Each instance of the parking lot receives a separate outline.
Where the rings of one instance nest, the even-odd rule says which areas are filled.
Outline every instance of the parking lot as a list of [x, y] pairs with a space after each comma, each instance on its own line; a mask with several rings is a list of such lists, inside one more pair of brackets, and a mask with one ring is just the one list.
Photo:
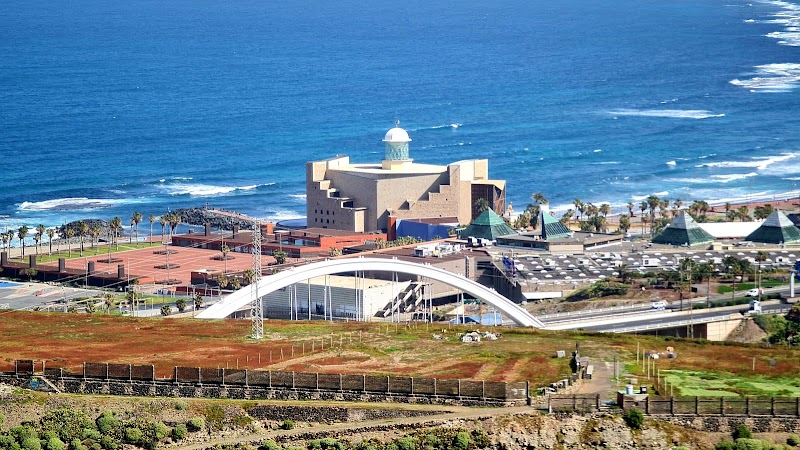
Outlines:
[[[759, 265], [756, 259], [759, 250], [747, 246], [732, 250], [719, 251], [701, 250], [668, 251], [649, 249], [636, 250], [631, 252], [613, 251], [596, 251], [578, 255], [561, 255], [537, 253], [505, 252], [503, 248], [496, 248], [491, 252], [500, 265], [505, 266], [507, 273], [523, 285], [546, 285], [579, 286], [618, 276], [622, 267], [629, 271], [645, 272], [665, 270], [678, 270], [683, 259], [693, 259], [697, 264], [710, 263], [715, 264], [721, 272], [727, 270], [722, 265], [724, 258], [730, 256], [749, 261], [755, 266]], [[763, 250], [768, 256], [760, 265], [765, 268], [774, 266], [791, 268], [797, 259], [800, 249], [793, 248], [780, 250]]]

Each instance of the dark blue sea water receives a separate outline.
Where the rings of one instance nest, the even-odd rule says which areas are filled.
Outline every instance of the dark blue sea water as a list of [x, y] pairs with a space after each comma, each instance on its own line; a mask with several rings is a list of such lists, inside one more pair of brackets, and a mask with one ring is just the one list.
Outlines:
[[508, 180], [508, 197], [520, 210], [533, 192], [542, 191], [556, 208], [577, 199], [620, 206], [653, 193], [669, 198], [718, 200], [781, 196], [800, 189], [800, 8], [795, 3], [727, 0], [578, 0], [344, 1], [76, 0], [65, 2], [6, 0], [0, 24], [0, 228], [43, 223], [49, 226], [88, 217], [128, 219], [134, 211], [157, 215], [175, 208], [208, 204], [270, 219], [304, 216], [304, 162], [346, 153], [357, 163], [381, 160], [383, 135], [398, 116], [412, 137], [411, 156], [419, 162], [445, 163], [467, 158], [489, 158], [492, 177]]

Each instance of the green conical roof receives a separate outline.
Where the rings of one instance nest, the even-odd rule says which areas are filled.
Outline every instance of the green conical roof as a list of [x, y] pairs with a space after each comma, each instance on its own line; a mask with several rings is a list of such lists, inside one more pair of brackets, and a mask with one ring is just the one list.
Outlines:
[[692, 246], [709, 243], [714, 241], [714, 237], [699, 226], [690, 215], [683, 210], [672, 222], [657, 235], [652, 240], [653, 243], [673, 245], [688, 245]]
[[460, 233], [460, 238], [465, 239], [469, 237], [481, 238], [485, 239], [494, 240], [499, 236], [517, 234], [515, 230], [506, 224], [506, 222], [491, 209], [487, 209], [480, 214], [475, 220]]
[[794, 243], [800, 241], [800, 231], [783, 212], [775, 210], [753, 233], [747, 236], [746, 240], [755, 242], [776, 244], [785, 243]]
[[544, 240], [568, 237], [570, 234], [570, 230], [562, 223], [548, 212], [542, 211], [541, 214], [541, 228], [542, 230], [541, 235]]

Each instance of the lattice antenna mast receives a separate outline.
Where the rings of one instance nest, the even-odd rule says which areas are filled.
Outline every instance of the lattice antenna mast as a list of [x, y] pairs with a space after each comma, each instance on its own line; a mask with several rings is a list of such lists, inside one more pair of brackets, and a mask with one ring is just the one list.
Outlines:
[[252, 319], [251, 336], [254, 339], [261, 339], [264, 337], [263, 322], [263, 307], [258, 290], [258, 285], [261, 277], [262, 269], [261, 259], [262, 249], [261, 223], [257, 219], [254, 223], [254, 227], [252, 235], [252, 259], [254, 278], [251, 288], [253, 295], [253, 300], [251, 306], [251, 315]]

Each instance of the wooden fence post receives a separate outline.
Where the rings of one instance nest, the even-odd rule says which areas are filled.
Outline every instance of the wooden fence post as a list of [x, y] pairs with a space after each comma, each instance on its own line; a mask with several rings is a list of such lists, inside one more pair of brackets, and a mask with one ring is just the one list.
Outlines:
[[[645, 414], [649, 415], [650, 414], [649, 407], [649, 394], [646, 398], [645, 396]], [[598, 395], [598, 410], [599, 408], [599, 393]]]
[[319, 390], [319, 373], [315, 373], [315, 389], [318, 390]]
[[[597, 394], [596, 397], [596, 410], [600, 411], [600, 394]], [[647, 397], [646, 399], [646, 410], [647, 408]]]
[[271, 389], [272, 389], [271, 378], [272, 380], [272, 372], [270, 369], [268, 372], [268, 388]]
[[[433, 391], [433, 395], [435, 396], [439, 395], [437, 393], [437, 380], [435, 377], [433, 380], [434, 387]], [[800, 396], [798, 399], [800, 400]], [[797, 404], [800, 405], [800, 403]], [[800, 415], [800, 413], [797, 414]]]
[[699, 405], [700, 401], [698, 396], [696, 396], [695, 399], [695, 415], [699, 415]]
[[720, 415], [723, 416], [725, 415], [725, 401], [724, 397], [720, 397]]
[[[750, 397], [745, 397], [745, 412], [746, 416], [750, 417]], [[800, 397], [797, 398], [800, 399]]]
[[771, 397], [771, 415], [774, 416], [775, 416], [775, 396]]
[[674, 415], [674, 409], [675, 399], [674, 397], [670, 397], [670, 414], [673, 415]]
[[245, 386], [249, 386], [249, 374], [247, 369], [245, 369]]

